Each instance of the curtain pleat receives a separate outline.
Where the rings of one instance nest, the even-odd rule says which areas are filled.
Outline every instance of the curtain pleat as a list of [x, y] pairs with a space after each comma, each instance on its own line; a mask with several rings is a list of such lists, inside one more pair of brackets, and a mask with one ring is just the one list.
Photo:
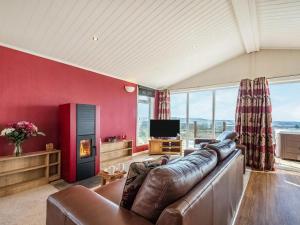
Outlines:
[[164, 90], [162, 91], [158, 91], [158, 119], [165, 120], [171, 119], [170, 118], [170, 91], [168, 90]]
[[263, 77], [254, 79], [253, 84], [253, 131], [254, 129], [253, 136], [253, 149], [254, 155], [253, 162], [254, 162], [253, 166], [258, 169], [265, 170], [274, 170], [274, 150], [272, 132], [272, 109], [268, 82], [266, 78]]

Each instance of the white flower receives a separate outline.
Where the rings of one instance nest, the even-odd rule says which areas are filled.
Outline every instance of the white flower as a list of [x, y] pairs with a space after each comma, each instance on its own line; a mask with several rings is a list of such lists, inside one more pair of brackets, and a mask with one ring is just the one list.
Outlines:
[[2, 130], [0, 136], [5, 136], [13, 132], [14, 131], [16, 130], [13, 128], [6, 128]]

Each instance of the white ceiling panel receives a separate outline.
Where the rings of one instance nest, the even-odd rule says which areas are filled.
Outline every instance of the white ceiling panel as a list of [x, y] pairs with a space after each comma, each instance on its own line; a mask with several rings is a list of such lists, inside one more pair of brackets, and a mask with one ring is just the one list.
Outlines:
[[[166, 87], [203, 71], [215, 65], [247, 52], [256, 51], [260, 48], [300, 48], [300, 0], [275, 0], [271, 1], [261, 0], [119, 0], [0, 0], [0, 44], [18, 49], [93, 71], [156, 88]], [[97, 41], [93, 41], [93, 36], [98, 37]], [[255, 38], [247, 36], [255, 34]], [[253, 40], [259, 43], [252, 44]], [[247, 17], [242, 16], [247, 12]]]
[[[233, 14], [231, 2], [227, 0], [176, 0], [57, 0], [0, 0], [0, 42], [4, 45], [10, 46], [53, 59], [105, 74], [157, 88], [165, 87], [239, 54], [244, 53], [244, 48], [240, 38], [239, 31]], [[91, 40], [96, 34], [98, 41]]]
[[270, 49], [300, 49], [300, 0], [257, 0], [256, 4], [257, 8], [257, 12], [260, 34], [261, 48]]

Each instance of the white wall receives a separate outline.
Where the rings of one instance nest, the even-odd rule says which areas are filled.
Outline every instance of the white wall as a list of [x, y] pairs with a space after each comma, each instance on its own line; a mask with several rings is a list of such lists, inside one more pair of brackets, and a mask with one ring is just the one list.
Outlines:
[[[249, 54], [245, 54], [225, 62], [214, 67], [173, 85], [168, 88], [171, 90], [176, 90], [195, 89], [203, 87], [213, 87], [233, 85], [238, 84], [241, 79], [246, 78], [252, 78], [264, 76], [268, 78], [272, 78], [271, 81], [294, 80], [298, 80], [300, 79], [300, 50], [261, 50], [261, 51]], [[275, 78], [285, 76], [285, 78]], [[299, 75], [299, 76], [291, 76], [289, 75]]]

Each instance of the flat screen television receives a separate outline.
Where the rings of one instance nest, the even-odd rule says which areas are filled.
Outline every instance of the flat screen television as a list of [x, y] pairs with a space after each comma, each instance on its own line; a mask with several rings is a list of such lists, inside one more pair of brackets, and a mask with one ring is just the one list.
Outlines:
[[152, 137], [159, 138], [176, 137], [180, 132], [180, 120], [150, 120], [150, 136]]

